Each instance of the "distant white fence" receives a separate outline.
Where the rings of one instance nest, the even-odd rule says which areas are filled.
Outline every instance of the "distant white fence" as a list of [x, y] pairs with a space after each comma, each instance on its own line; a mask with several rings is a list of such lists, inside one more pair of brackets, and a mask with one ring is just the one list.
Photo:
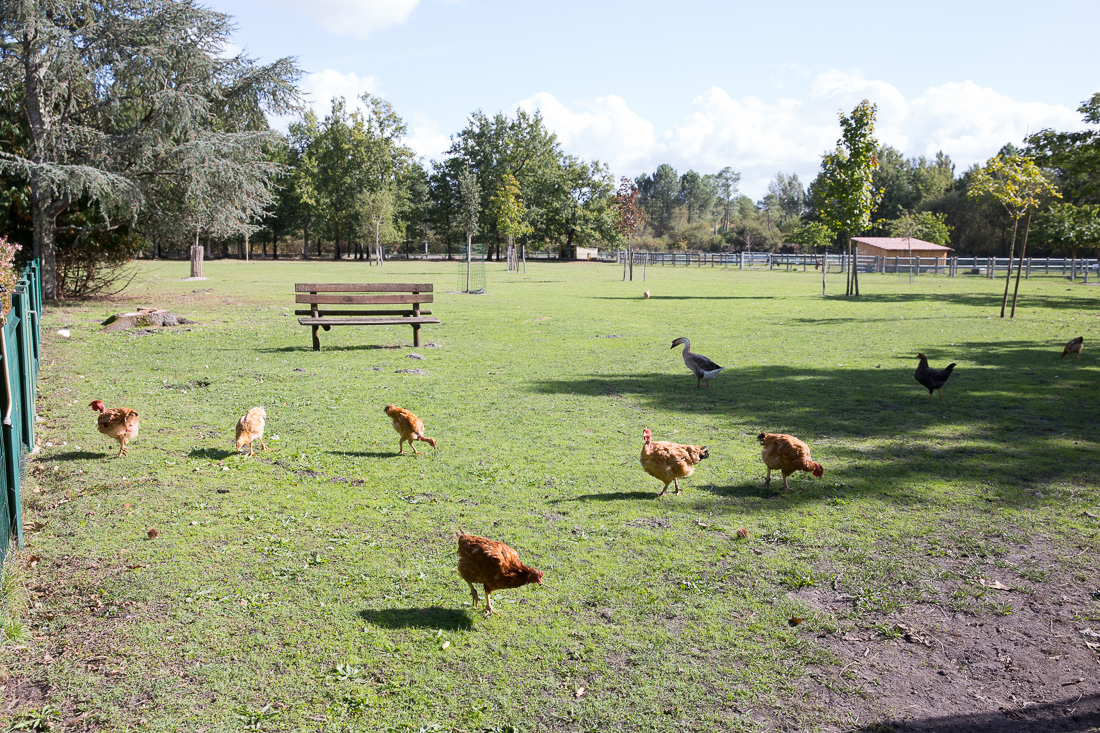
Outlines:
[[[987, 257], [958, 257], [942, 258], [896, 257], [860, 255], [853, 258], [841, 253], [831, 253], [826, 255], [769, 253], [765, 252], [715, 253], [692, 252], [633, 252], [634, 266], [679, 267], [715, 267], [745, 269], [763, 269], [806, 270], [819, 269], [823, 261], [831, 272], [847, 271], [850, 259], [854, 259], [859, 272], [906, 275], [976, 275], [992, 278], [999, 272], [1004, 273], [1010, 266], [1009, 258]], [[1085, 258], [1024, 258], [1022, 266], [1023, 277], [1029, 277], [1033, 274], [1081, 277], [1087, 282], [1100, 270], [1100, 260]], [[612, 251], [600, 250], [600, 260], [623, 263], [628, 259], [625, 250]], [[1012, 266], [1014, 270], [1019, 261], [1017, 257]]]

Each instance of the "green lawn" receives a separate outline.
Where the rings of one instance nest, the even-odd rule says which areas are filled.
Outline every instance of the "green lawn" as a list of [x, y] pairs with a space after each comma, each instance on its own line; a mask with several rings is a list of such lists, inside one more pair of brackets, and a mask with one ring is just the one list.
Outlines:
[[[820, 274], [650, 267], [646, 282], [623, 283], [615, 265], [529, 264], [525, 276], [488, 264], [488, 295], [461, 295], [459, 266], [442, 263], [206, 263], [206, 282], [185, 282], [187, 263], [143, 263], [124, 301], [66, 304], [46, 311], [39, 406], [43, 450], [33, 463], [24, 516], [48, 524], [28, 537], [27, 551], [43, 559], [27, 576], [40, 605], [30, 614], [36, 640], [11, 651], [10, 689], [38, 690], [9, 715], [48, 704], [101, 730], [495, 730], [626, 731], [811, 729], [844, 722], [806, 692], [807, 671], [844, 667], [828, 639], [856, 630], [889, 640], [896, 615], [920, 604], [979, 619], [1009, 617], [1054, 573], [1088, 573], [1097, 560], [1098, 418], [1098, 290], [1052, 277], [1025, 281], [1015, 320], [997, 318], [1003, 282], [976, 278], [862, 276], [862, 299], [821, 298]], [[410, 328], [342, 328], [323, 334], [320, 354], [293, 315], [293, 282], [433, 281], [440, 325], [423, 327], [421, 348], [412, 350]], [[455, 574], [457, 528], [508, 542], [545, 576], [544, 585], [497, 593], [498, 616], [486, 619], [469, 607], [468, 588]], [[637, 464], [645, 426], [660, 440], [706, 444], [711, 454], [673, 497]], [[795, 474], [790, 494], [763, 486], [758, 431], [793, 433], [808, 443], [826, 475]], [[106, 315], [147, 304], [168, 308], [198, 323], [147, 335], [101, 332]], [[92, 398], [141, 412], [141, 432], [124, 459], [95, 429]], [[390, 401], [418, 413], [439, 447], [418, 457], [396, 455], [398, 439], [381, 409]], [[266, 407], [269, 452], [247, 460], [232, 453], [234, 421], [254, 404]], [[670, 343], [678, 335], [728, 370], [701, 390]], [[959, 363], [939, 402], [913, 380], [919, 350], [937, 367]], [[1064, 342], [1085, 334], [1082, 360], [1058, 360]], [[992, 594], [979, 581], [996, 574], [1019, 591]], [[851, 599], [839, 610], [811, 602], [815, 591]], [[1100, 604], [1084, 595], [1078, 612], [1100, 617]], [[874, 701], [854, 680], [847, 694]]]

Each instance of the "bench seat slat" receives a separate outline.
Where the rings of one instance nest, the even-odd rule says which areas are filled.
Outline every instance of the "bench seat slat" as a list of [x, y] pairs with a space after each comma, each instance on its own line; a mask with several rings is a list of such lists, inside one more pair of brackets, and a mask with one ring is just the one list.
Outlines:
[[[334, 310], [326, 308], [319, 308], [319, 316], [323, 317], [340, 316], [413, 316], [414, 312], [410, 310]], [[312, 310], [295, 310], [293, 315], [302, 316], [308, 316], [312, 315]], [[418, 315], [432, 315], [431, 309], [421, 309]]]
[[333, 326], [346, 325], [403, 325], [437, 323], [442, 323], [438, 317], [401, 317], [391, 318], [369, 317], [349, 317], [347, 318], [299, 318], [299, 324], [304, 325]]
[[340, 304], [348, 305], [363, 304], [395, 304], [428, 303], [433, 302], [433, 297], [431, 293], [419, 294], [364, 295], [344, 294], [312, 294], [308, 293], [296, 295], [295, 303]]
[[433, 283], [309, 283], [308, 283], [299, 283], [295, 285], [295, 292], [433, 292]]

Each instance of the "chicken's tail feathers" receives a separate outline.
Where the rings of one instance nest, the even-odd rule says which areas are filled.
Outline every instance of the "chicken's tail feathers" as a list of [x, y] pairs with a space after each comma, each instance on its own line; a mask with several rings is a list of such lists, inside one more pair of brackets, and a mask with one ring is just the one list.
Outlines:
[[943, 371], [945, 375], [947, 375], [951, 373], [955, 367], [957, 363], [951, 363], [946, 367], [945, 367]]
[[812, 475], [819, 478], [823, 476], [825, 470], [820, 463], [814, 462], [813, 467]]

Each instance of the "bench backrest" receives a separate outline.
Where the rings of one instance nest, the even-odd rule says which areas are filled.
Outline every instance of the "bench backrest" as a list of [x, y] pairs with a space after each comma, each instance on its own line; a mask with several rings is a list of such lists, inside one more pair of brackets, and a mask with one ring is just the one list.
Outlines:
[[433, 283], [299, 283], [294, 286], [297, 293], [295, 302], [314, 305], [387, 305], [433, 303]]

